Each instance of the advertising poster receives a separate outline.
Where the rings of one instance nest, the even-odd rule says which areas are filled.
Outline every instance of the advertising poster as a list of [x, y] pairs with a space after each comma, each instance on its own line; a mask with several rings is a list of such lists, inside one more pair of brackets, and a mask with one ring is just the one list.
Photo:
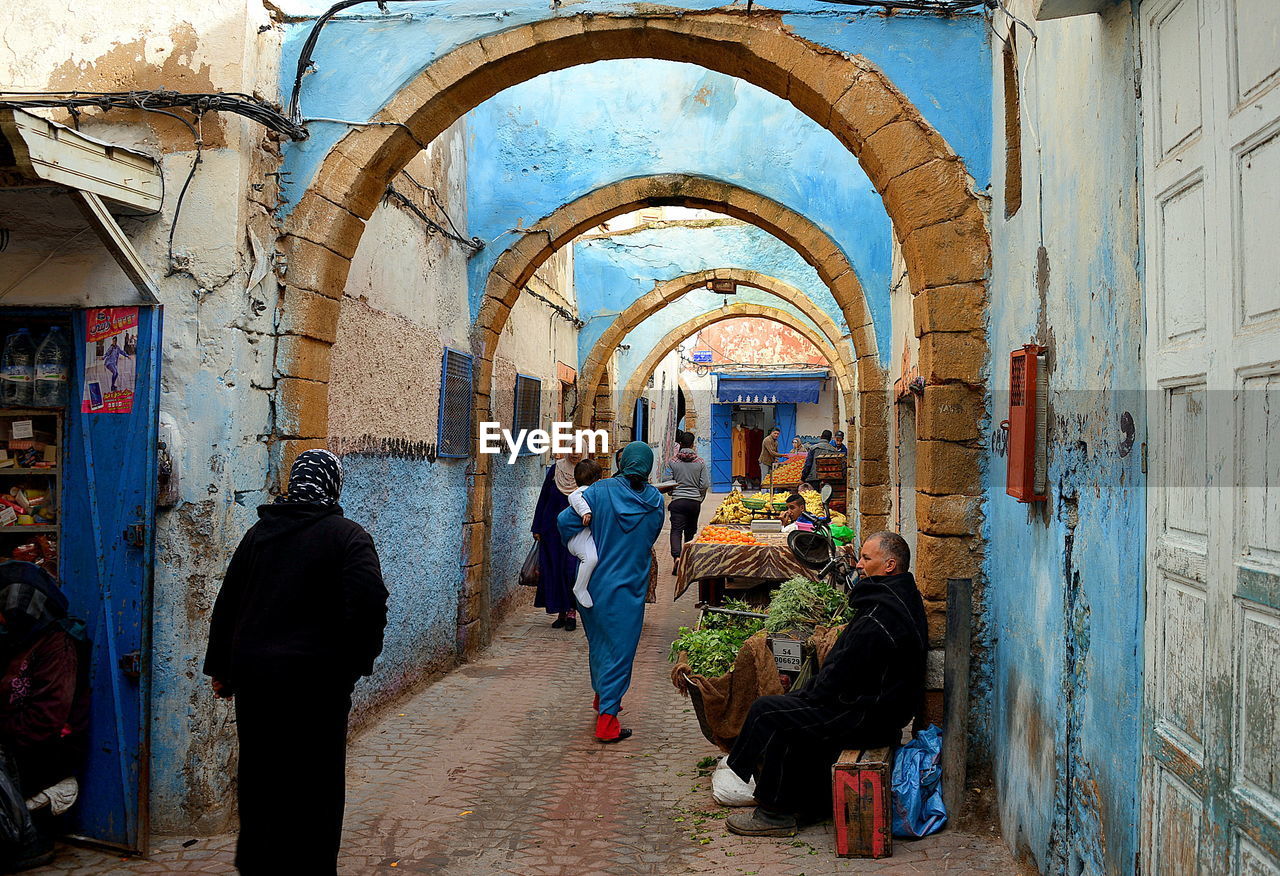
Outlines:
[[134, 398], [138, 335], [138, 307], [111, 307], [90, 309], [87, 313], [84, 393], [82, 397], [82, 413], [131, 413]]

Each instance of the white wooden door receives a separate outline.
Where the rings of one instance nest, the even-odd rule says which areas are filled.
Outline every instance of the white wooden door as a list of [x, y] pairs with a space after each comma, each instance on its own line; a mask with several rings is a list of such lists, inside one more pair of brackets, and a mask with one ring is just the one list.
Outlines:
[[1142, 872], [1183, 876], [1194, 874], [1280, 875], [1280, 0], [1145, 0], [1140, 4], [1144, 141], [1145, 277], [1149, 422], [1148, 556]]

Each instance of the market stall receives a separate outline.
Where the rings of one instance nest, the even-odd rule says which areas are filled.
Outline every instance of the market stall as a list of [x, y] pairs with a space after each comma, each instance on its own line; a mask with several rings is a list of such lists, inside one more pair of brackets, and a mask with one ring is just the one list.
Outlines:
[[700, 583], [699, 602], [716, 603], [723, 590], [747, 590], [760, 585], [809, 574], [809, 570], [794, 557], [787, 545], [787, 535], [780, 533], [752, 533], [744, 527], [712, 526], [705, 527], [694, 541], [685, 544], [677, 566], [675, 593], [676, 600], [696, 581]]

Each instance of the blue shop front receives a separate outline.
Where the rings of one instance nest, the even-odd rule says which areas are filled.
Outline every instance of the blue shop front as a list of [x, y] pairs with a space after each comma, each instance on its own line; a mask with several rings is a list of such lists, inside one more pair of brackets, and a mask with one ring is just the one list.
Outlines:
[[[70, 835], [125, 851], [143, 851], [147, 841], [151, 593], [158, 466], [157, 428], [163, 319], [155, 284], [114, 217], [153, 215], [160, 207], [159, 167], [145, 156], [105, 144], [19, 110], [0, 111], [0, 228], [7, 229], [7, 248], [0, 253], [0, 321], [0, 561], [34, 563], [53, 576], [69, 604], [68, 614], [83, 621], [88, 666], [81, 666], [76, 695], [88, 698], [86, 753], [76, 769], [75, 801], [61, 818]], [[84, 240], [82, 248], [68, 251], [61, 245], [71, 236]], [[113, 274], [106, 283], [85, 280], [102, 277], [104, 266]], [[75, 272], [76, 258], [91, 269]], [[61, 734], [73, 731], [69, 715]]]

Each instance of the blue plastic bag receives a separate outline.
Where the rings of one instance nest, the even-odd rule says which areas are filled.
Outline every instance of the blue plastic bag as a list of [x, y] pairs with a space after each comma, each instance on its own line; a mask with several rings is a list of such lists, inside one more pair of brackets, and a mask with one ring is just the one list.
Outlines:
[[935, 833], [945, 825], [947, 818], [941, 791], [941, 729], [932, 724], [908, 744], [898, 749], [895, 756], [892, 780], [893, 836], [900, 838], [919, 838]]

